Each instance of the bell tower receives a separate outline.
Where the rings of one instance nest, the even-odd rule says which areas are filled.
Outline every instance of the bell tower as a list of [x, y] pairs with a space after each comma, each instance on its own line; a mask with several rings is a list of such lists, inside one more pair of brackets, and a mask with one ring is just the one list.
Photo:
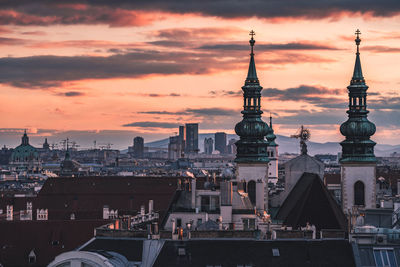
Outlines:
[[361, 209], [368, 208], [376, 208], [376, 159], [374, 153], [374, 147], [376, 143], [369, 138], [375, 133], [376, 129], [374, 124], [368, 120], [367, 115], [369, 112], [367, 109], [367, 91], [368, 87], [365, 82], [362, 72], [359, 47], [361, 40], [358, 36], [362, 33], [357, 29], [355, 41], [357, 48], [355, 64], [353, 76], [348, 87], [349, 103], [347, 112], [348, 116], [348, 120], [341, 125], [340, 130], [341, 134], [345, 136], [345, 140], [340, 143], [342, 147], [342, 158], [340, 159], [341, 169], [342, 203], [343, 212], [348, 214]]
[[251, 38], [249, 42], [251, 48], [249, 68], [245, 83], [242, 88], [243, 92], [243, 109], [241, 112], [243, 115], [243, 120], [235, 125], [235, 132], [241, 139], [236, 142], [237, 150], [235, 161], [237, 165], [236, 174], [237, 180], [245, 183], [245, 187], [254, 206], [260, 211], [264, 210], [268, 208], [268, 189], [267, 185], [268, 177], [268, 168], [269, 158], [267, 153], [268, 143], [265, 138], [269, 131], [269, 127], [261, 118], [261, 92], [262, 88], [259, 83], [256, 70], [254, 56], [254, 46], [255, 42], [254, 38], [255, 32], [250, 31]]

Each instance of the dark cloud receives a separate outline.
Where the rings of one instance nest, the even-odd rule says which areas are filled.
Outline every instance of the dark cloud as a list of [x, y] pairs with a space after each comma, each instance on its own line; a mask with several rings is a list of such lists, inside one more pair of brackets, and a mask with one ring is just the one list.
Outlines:
[[213, 91], [209, 91], [209, 94], [213, 96], [240, 96], [244, 93], [240, 90], [235, 91], [231, 90], [211, 90]]
[[134, 78], [152, 74], [160, 74], [164, 75], [175, 74], [205, 74], [213, 72], [216, 68], [227, 69], [237, 68], [237, 66], [230, 61], [218, 64], [219, 60], [211, 55], [183, 52], [173, 52], [165, 53], [157, 51], [145, 50], [135, 50], [135, 52], [113, 55], [107, 57], [85, 56], [36, 56], [15, 58], [11, 57], [0, 58], [0, 83], [9, 84], [16, 87], [27, 88], [44, 88], [60, 86], [62, 82], [67, 81], [87, 79], [103, 79], [121, 77], [130, 77]]
[[165, 115], [190, 115], [200, 117], [209, 117], [207, 116], [214, 117], [220, 117], [233, 116], [240, 113], [240, 112], [241, 111], [232, 109], [216, 108], [201, 108], [195, 109], [191, 108], [187, 108], [187, 109], [179, 111], [174, 112], [166, 111], [150, 111], [138, 112], [141, 114]]
[[149, 94], [145, 94], [145, 96], [152, 97], [179, 97], [182, 95], [175, 93], [165, 94], [151, 93]]
[[81, 96], [85, 95], [84, 93], [75, 91], [68, 91], [70, 92], [66, 92], [61, 94], [62, 96], [71, 97]]
[[154, 0], [150, 1], [136, 0], [61, 0], [57, 1], [45, 0], [3, 0], [0, 4], [1, 9], [0, 16], [0, 24], [32, 25], [71, 24], [107, 24], [111, 26], [133, 26], [147, 24], [154, 20], [163, 18], [154, 14], [151, 18], [145, 17], [146, 11], [162, 11], [182, 14], [189, 13], [199, 13], [205, 15], [233, 19], [255, 17], [277, 21], [287, 18], [303, 18], [310, 19], [333, 18], [358, 15], [381, 17], [396, 16], [400, 11], [400, 2], [396, 0], [384, 0], [380, 1], [370, 0], [355, 0], [351, 1], [341, 0], [331, 1], [307, 0], [291, 1], [293, 0], [267, 1], [252, 0], [246, 1], [210, 0], [203, 1], [191, 0], [186, 1], [176, 0]]
[[362, 50], [369, 51], [377, 53], [400, 53], [400, 47], [396, 47], [382, 46], [365, 46], [367, 47], [362, 47]]
[[47, 35], [47, 33], [43, 31], [24, 31], [26, 32], [21, 32], [21, 34], [26, 35], [30, 35], [43, 36]]
[[272, 88], [266, 88], [262, 90], [262, 96], [275, 100], [288, 101], [292, 100], [295, 101], [302, 101], [318, 105], [319, 106], [334, 108], [339, 108], [345, 106], [347, 102], [343, 96], [343, 100], [337, 98], [335, 96], [346, 95], [346, 89], [330, 89], [325, 87], [305, 85], [301, 85], [293, 88], [282, 89]]
[[149, 128], [178, 128], [180, 124], [178, 123], [159, 122], [145, 121], [141, 122], [135, 122], [122, 125], [124, 127], [132, 127]]
[[14, 38], [0, 37], [0, 45], [22, 45], [27, 43], [29, 41], [27, 40], [18, 38]]

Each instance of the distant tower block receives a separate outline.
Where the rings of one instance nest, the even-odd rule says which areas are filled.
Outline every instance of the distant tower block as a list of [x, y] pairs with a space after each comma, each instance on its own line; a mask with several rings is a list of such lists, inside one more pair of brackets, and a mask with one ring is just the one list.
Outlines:
[[262, 87], [261, 87], [257, 76], [253, 50], [255, 42], [254, 37], [255, 33], [251, 31], [251, 38], [250, 43], [251, 49], [248, 73], [245, 84], [242, 88], [243, 92], [243, 105], [244, 109], [242, 110], [243, 120], [235, 125], [235, 132], [241, 138], [236, 142], [237, 152], [235, 160], [237, 167], [236, 180], [246, 182], [245, 187], [253, 204], [260, 211], [268, 208], [268, 189], [266, 185], [268, 178], [268, 168], [269, 158], [267, 152], [268, 143], [265, 137], [269, 131], [269, 127], [261, 118], [261, 93]]
[[348, 85], [349, 99], [348, 120], [341, 125], [340, 130], [341, 134], [345, 136], [345, 140], [340, 143], [342, 147], [342, 158], [340, 159], [341, 167], [342, 191], [342, 208], [345, 213], [365, 208], [376, 208], [376, 184], [375, 180], [376, 174], [376, 159], [374, 153], [374, 147], [376, 143], [369, 139], [375, 133], [376, 129], [375, 125], [367, 119], [368, 110], [367, 109], [367, 91], [368, 87], [365, 82], [362, 72], [360, 57], [359, 47], [361, 40], [359, 37], [361, 31], [357, 30], [355, 40], [357, 48], [354, 72], [349, 87]]
[[268, 175], [269, 181], [274, 182], [276, 182], [278, 178], [278, 145], [275, 141], [276, 137], [272, 126], [272, 116], [270, 116], [270, 123], [269, 127], [270, 129], [266, 137], [268, 141], [268, 146], [267, 151], [270, 162], [269, 163], [269, 171]]

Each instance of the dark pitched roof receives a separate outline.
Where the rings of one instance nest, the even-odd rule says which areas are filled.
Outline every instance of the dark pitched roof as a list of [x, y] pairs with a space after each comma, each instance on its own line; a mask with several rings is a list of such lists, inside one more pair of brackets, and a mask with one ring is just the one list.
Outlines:
[[6, 221], [0, 222], [0, 263], [4, 266], [29, 266], [28, 257], [29, 253], [33, 249], [36, 255], [37, 262], [32, 266], [45, 266], [51, 262], [58, 255], [64, 252], [70, 251], [92, 238], [93, 234], [95, 228], [107, 223], [107, 221], [101, 220], [90, 220], [86, 221]]
[[337, 203], [322, 182], [317, 174], [308, 173], [304, 173], [291, 191], [280, 208], [275, 219], [282, 220], [285, 225], [297, 228], [303, 226], [308, 222], [315, 225], [317, 229], [340, 229], [346, 231], [347, 227], [345, 216]]
[[0, 207], [5, 213], [6, 205], [10, 204], [14, 205], [14, 211], [17, 211], [26, 209], [26, 202], [29, 201], [33, 202], [34, 216], [36, 209], [48, 209], [49, 215], [49, 220], [64, 220], [69, 219], [72, 212], [77, 220], [83, 219], [87, 220], [98, 219], [102, 219], [103, 215], [103, 206], [108, 205], [110, 209], [118, 209], [119, 213], [134, 214], [139, 211], [141, 205], [145, 205], [147, 210], [148, 200], [154, 200], [154, 209], [160, 213], [160, 218], [162, 219], [168, 207], [168, 205], [177, 187], [177, 181], [179, 177], [113, 177], [90, 177], [68, 178], [50, 178], [46, 181], [37, 197], [23, 198], [0, 198]]
[[[217, 239], [199, 240], [194, 239], [186, 241], [176, 241], [166, 240], [162, 249], [153, 266], [189, 266], [235, 266], [239, 265], [264, 266], [328, 266], [344, 266], [348, 267], [355, 266], [351, 245], [347, 240], [278, 240], [271, 241], [259, 240]], [[273, 256], [273, 249], [280, 254], [278, 256]]]

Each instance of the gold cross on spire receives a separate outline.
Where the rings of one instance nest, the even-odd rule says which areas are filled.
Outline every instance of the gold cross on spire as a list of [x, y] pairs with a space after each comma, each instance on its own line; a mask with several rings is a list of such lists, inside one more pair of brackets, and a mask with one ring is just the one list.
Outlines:
[[252, 40], [255, 35], [256, 35], [254, 31], [252, 29], [249, 34], [251, 37]]

